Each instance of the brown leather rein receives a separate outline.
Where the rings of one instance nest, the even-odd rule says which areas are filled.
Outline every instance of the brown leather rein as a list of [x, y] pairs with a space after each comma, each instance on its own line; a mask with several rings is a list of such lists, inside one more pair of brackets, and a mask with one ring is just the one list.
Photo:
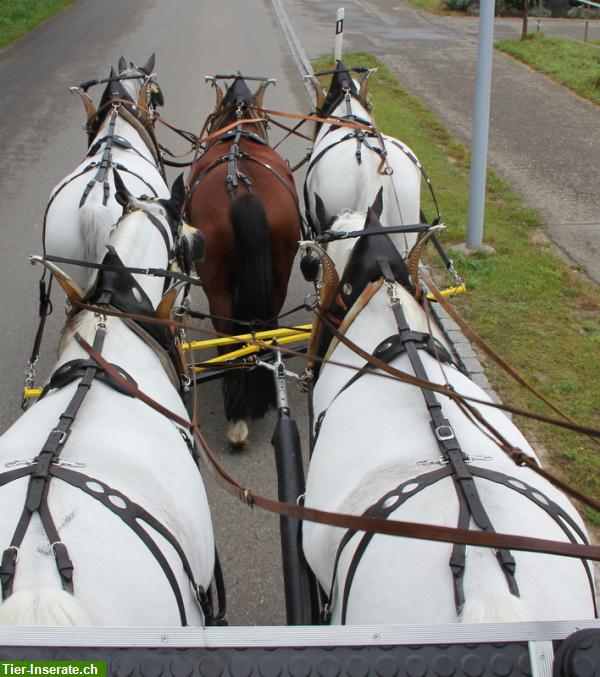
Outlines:
[[[512, 535], [486, 532], [362, 516], [325, 511], [275, 500], [258, 494], [230, 475], [218, 461], [196, 423], [183, 418], [157, 402], [126, 379], [111, 365], [84, 339], [76, 332], [75, 338], [79, 344], [98, 365], [126, 391], [191, 433], [197, 442], [200, 455], [221, 487], [251, 507], [256, 506], [283, 516], [354, 530], [428, 540], [494, 548], [503, 548], [581, 558], [600, 561], [600, 546], [593, 546]], [[362, 351], [365, 358], [371, 360], [373, 365], [396, 376], [408, 376]], [[425, 382], [427, 386], [457, 399], [457, 393], [446, 388]], [[600, 430], [590, 430], [589, 434], [600, 437]], [[347, 341], [354, 350], [354, 344], [340, 334], [340, 340]], [[106, 314], [118, 316], [124, 314], [111, 312]], [[80, 308], [86, 308], [86, 304], [80, 304]], [[90, 309], [99, 310], [94, 305]]]
[[[181, 157], [198, 149], [203, 145], [213, 140], [219, 136], [242, 124], [263, 123], [269, 122], [307, 140], [313, 141], [312, 137], [306, 136], [268, 117], [256, 117], [237, 120], [214, 132], [203, 136], [206, 125], [197, 137], [194, 133], [177, 127], [171, 123], [158, 112], [154, 112], [137, 105], [138, 109], [152, 116], [154, 120], [159, 122], [184, 138], [191, 144], [192, 148], [186, 153], [176, 156], [169, 152], [172, 157]], [[345, 120], [334, 117], [322, 117], [311, 114], [307, 115], [261, 108], [256, 110], [259, 114], [272, 115], [285, 118], [311, 122], [316, 122], [365, 131], [374, 131], [374, 126]], [[110, 102], [132, 104], [129, 100], [114, 99]]]

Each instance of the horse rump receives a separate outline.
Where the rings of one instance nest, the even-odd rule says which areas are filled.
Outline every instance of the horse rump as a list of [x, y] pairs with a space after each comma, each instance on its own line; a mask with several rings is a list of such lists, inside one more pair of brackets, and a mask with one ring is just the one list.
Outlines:
[[[273, 318], [274, 312], [273, 269], [270, 250], [268, 222], [264, 208], [256, 195], [249, 193], [233, 198], [230, 210], [230, 218], [235, 238], [235, 283], [233, 303], [234, 333], [239, 334], [249, 332], [248, 322], [252, 322], [258, 331], [277, 327], [277, 320]], [[256, 368], [250, 371], [232, 371], [225, 376], [223, 388], [227, 420], [235, 421], [249, 418], [254, 419], [262, 417], [275, 403], [275, 390], [272, 374], [266, 369]]]

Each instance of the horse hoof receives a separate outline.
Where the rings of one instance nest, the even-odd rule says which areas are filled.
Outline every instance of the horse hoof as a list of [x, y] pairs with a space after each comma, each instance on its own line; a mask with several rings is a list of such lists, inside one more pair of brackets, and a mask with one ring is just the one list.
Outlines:
[[249, 431], [246, 422], [242, 420], [239, 421], [236, 421], [229, 424], [227, 435], [228, 440], [232, 448], [239, 450], [248, 445], [248, 437]]

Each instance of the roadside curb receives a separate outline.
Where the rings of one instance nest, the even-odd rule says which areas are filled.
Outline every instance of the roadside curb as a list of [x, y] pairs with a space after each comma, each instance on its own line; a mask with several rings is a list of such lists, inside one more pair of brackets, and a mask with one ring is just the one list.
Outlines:
[[[456, 360], [473, 381], [483, 389], [494, 402], [501, 404], [501, 400], [493, 389], [485, 373], [484, 369], [470, 343], [464, 335], [457, 324], [439, 304], [431, 304], [433, 314], [438, 324], [450, 344]], [[271, 0], [273, 9], [281, 27], [283, 35], [299, 73], [303, 79], [311, 102], [314, 106], [314, 93], [305, 76], [313, 73], [312, 67], [284, 8], [281, 0]]]
[[[502, 401], [493, 389], [485, 373], [485, 369], [479, 360], [471, 344], [462, 332], [457, 324], [440, 305], [436, 303], [432, 303], [430, 307], [435, 318], [439, 326], [450, 344], [456, 360], [473, 381], [483, 389], [494, 402], [502, 404]], [[511, 417], [509, 413], [505, 412], [507, 416]]]

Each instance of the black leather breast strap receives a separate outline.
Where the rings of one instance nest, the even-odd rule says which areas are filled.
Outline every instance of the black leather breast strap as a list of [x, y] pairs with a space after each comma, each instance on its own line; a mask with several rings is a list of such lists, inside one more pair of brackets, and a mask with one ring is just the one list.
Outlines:
[[[440, 451], [453, 468], [455, 478], [468, 505], [471, 516], [477, 525], [484, 531], [493, 532], [494, 528], [483, 506], [459, 443], [449, 422], [443, 414], [441, 405], [433, 391], [421, 389], [431, 420], [431, 426]], [[427, 380], [427, 375], [419, 356], [400, 303], [396, 302], [392, 306], [400, 337], [405, 347], [413, 369], [417, 377]], [[498, 549], [497, 554], [499, 563], [505, 574], [510, 591], [514, 596], [520, 596], [514, 574], [516, 565], [513, 555], [506, 549]], [[396, 283], [388, 261], [380, 261], [380, 268], [386, 282]]]
[[[182, 625], [187, 625], [183, 596], [176, 577], [168, 561], [156, 543], [138, 522], [143, 521], [167, 540], [177, 553], [208, 624], [214, 619], [210, 597], [201, 585], [195, 582], [192, 569], [182, 548], [170, 531], [147, 511], [117, 490], [94, 478], [89, 477], [80, 472], [68, 469], [58, 464], [60, 454], [68, 437], [72, 423], [94, 380], [101, 371], [100, 366], [92, 359], [71, 361], [62, 367], [68, 366], [63, 375], [72, 381], [84, 367], [83, 375], [74, 395], [59, 419], [58, 425], [52, 430], [39, 454], [32, 465], [0, 474], [0, 486], [29, 475], [30, 479], [24, 508], [9, 546], [3, 553], [0, 565], [0, 580], [3, 600], [11, 596], [20, 546], [26, 533], [33, 513], [38, 513], [54, 554], [63, 589], [73, 594], [73, 566], [66, 547], [62, 542], [48, 507], [47, 498], [51, 477], [57, 477], [95, 498], [123, 520], [141, 539], [160, 565], [173, 591], [178, 608]], [[94, 341], [94, 350], [101, 352], [107, 330], [99, 325]], [[61, 368], [56, 373], [61, 381]], [[111, 499], [115, 497], [119, 498], [116, 505]]]
[[[9, 547], [3, 553], [0, 569], [0, 576], [3, 600], [11, 594], [19, 549], [34, 513], [38, 513], [54, 554], [63, 589], [73, 593], [73, 565], [68, 555], [66, 547], [61, 541], [60, 536], [49, 511], [47, 501], [51, 466], [57, 462], [68, 436], [75, 417], [93, 382], [100, 365], [91, 359], [72, 398], [64, 411], [60, 416], [56, 427], [51, 431], [33, 465], [25, 469], [30, 476], [25, 505]], [[94, 350], [101, 352], [107, 330], [102, 326], [98, 326], [94, 340]], [[8, 481], [22, 476], [20, 469], [5, 474], [2, 479]]]

